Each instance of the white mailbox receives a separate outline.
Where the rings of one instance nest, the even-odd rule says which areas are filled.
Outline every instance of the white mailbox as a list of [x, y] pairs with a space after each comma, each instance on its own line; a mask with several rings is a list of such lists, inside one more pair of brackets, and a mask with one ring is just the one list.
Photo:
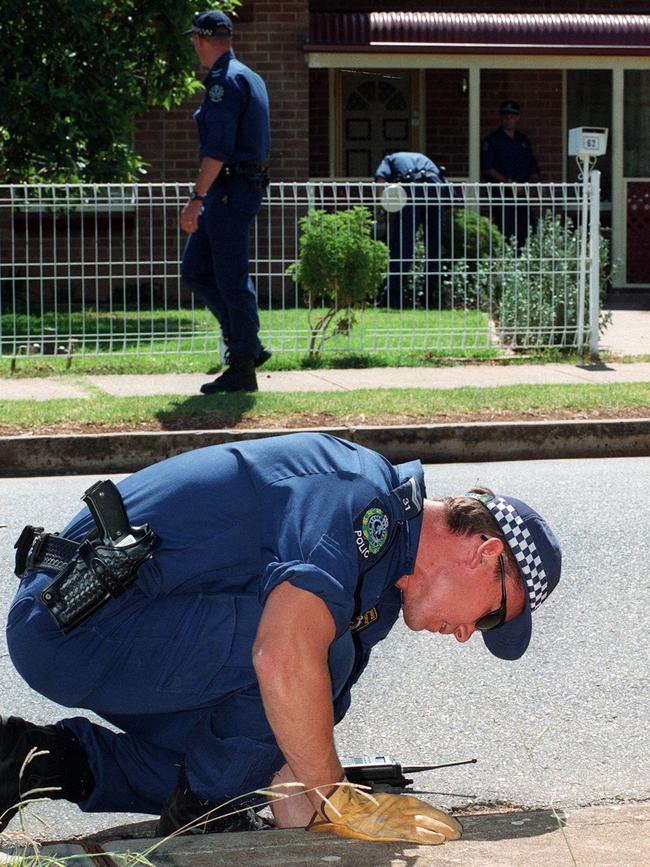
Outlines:
[[599, 127], [581, 127], [569, 129], [568, 146], [568, 155], [580, 157], [596, 156], [601, 156], [606, 153], [608, 134], [608, 129]]

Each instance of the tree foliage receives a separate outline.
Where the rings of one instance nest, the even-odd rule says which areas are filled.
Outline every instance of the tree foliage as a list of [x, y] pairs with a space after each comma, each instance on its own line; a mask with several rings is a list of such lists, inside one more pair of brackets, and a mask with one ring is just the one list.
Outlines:
[[[0, 180], [5, 182], [50, 181], [111, 181], [132, 180], [144, 164], [134, 148], [134, 121], [149, 107], [172, 107], [198, 87], [191, 44], [184, 35], [198, 6], [188, 0], [3, 0], [0, 21]], [[240, 0], [225, 0], [217, 3], [208, 1], [202, 7], [234, 11]]]

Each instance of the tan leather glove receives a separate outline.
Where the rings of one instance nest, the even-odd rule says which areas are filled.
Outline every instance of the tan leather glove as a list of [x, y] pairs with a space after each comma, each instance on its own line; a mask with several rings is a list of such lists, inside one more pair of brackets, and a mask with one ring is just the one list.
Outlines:
[[462, 833], [462, 825], [456, 819], [412, 796], [382, 793], [372, 794], [361, 791], [348, 784], [342, 783], [322, 802], [321, 813], [326, 821], [312, 823], [308, 829], [333, 832], [342, 837], [369, 841], [392, 842], [406, 842], [418, 844], [438, 845], [450, 840], [459, 839]]

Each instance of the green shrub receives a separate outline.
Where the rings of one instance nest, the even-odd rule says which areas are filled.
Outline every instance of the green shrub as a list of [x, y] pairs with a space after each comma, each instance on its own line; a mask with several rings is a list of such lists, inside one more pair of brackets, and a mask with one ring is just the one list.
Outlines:
[[371, 237], [372, 223], [368, 210], [362, 206], [348, 210], [331, 213], [320, 210], [312, 210], [300, 220], [301, 235], [299, 240], [300, 256], [286, 271], [294, 281], [302, 287], [309, 310], [310, 342], [310, 355], [321, 351], [324, 341], [335, 331], [348, 331], [356, 322], [355, 310], [360, 310], [375, 299], [388, 267], [388, 247]]
[[[500, 293], [499, 324], [502, 339], [514, 345], [575, 347], [576, 340], [579, 276], [580, 235], [570, 218], [564, 219], [549, 212], [542, 217], [519, 252], [514, 244], [506, 244], [506, 257], [499, 263], [502, 285]], [[611, 274], [608, 273], [609, 242], [601, 238], [599, 247], [600, 265], [600, 299], [604, 297]], [[589, 315], [589, 289], [587, 272], [585, 283], [584, 313], [585, 339], [588, 335]], [[610, 315], [601, 311], [599, 325], [602, 330]]]
[[449, 233], [443, 236], [444, 251], [448, 251], [442, 262], [443, 279], [442, 284], [441, 303], [443, 307], [472, 309], [491, 310], [498, 301], [501, 284], [494, 274], [498, 272], [498, 262], [509, 247], [498, 228], [486, 217], [469, 208], [460, 208], [455, 211]]

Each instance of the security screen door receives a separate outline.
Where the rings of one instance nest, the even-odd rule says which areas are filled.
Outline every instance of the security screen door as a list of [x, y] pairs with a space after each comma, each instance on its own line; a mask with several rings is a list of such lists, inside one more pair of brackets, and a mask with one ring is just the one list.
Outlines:
[[340, 174], [345, 177], [372, 177], [376, 168], [386, 153], [414, 149], [413, 140], [419, 118], [413, 107], [416, 103], [414, 73], [398, 71], [376, 72], [369, 71], [342, 71], [339, 92], [341, 96], [340, 153], [339, 166]]

